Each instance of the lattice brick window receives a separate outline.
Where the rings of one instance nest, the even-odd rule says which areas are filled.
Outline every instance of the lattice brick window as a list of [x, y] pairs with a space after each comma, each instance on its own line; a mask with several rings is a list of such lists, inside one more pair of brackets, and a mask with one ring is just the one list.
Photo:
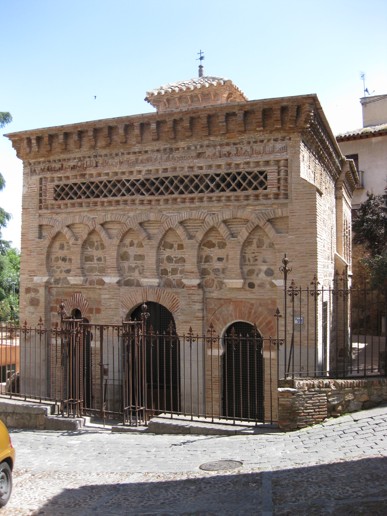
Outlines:
[[105, 246], [100, 236], [94, 231], [86, 239], [82, 247], [82, 267], [83, 271], [86, 276], [99, 276], [106, 273], [106, 259]]
[[147, 178], [104, 180], [60, 184], [54, 185], [54, 200], [60, 201], [140, 196], [146, 197], [151, 196], [188, 195], [246, 192], [254, 192], [268, 189], [266, 171], [242, 171], [240, 172], [221, 172], [217, 173], [168, 176], [155, 176]]
[[130, 286], [140, 286], [140, 278], [143, 276], [145, 257], [144, 247], [136, 232], [131, 230], [125, 234], [119, 245], [118, 254], [118, 264], [121, 278], [122, 278], [123, 285]]
[[255, 228], [243, 244], [241, 261], [243, 278], [245, 279], [245, 286], [250, 289], [264, 288], [268, 286], [268, 282], [272, 279], [274, 275], [275, 253], [273, 244], [265, 232], [260, 228]]
[[70, 245], [66, 237], [62, 233], [58, 233], [51, 243], [48, 255], [48, 268], [49, 274], [52, 279], [54, 284], [61, 285], [68, 283], [67, 277], [71, 275], [72, 267], [72, 261]]
[[158, 259], [159, 268], [160, 286], [170, 288], [182, 288], [184, 285], [182, 279], [184, 276], [185, 262], [184, 249], [184, 245], [180, 238], [175, 231], [169, 230], [164, 237], [159, 248], [159, 261]]
[[212, 228], [205, 236], [200, 246], [199, 255], [199, 266], [202, 283], [202, 287], [206, 290], [217, 290], [223, 288], [228, 262], [227, 243], [218, 230]]

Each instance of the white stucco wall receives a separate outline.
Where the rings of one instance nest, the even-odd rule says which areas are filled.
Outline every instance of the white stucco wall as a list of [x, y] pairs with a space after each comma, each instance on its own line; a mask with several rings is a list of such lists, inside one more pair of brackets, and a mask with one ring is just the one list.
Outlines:
[[387, 135], [383, 135], [361, 139], [356, 139], [339, 143], [340, 148], [344, 155], [358, 154], [359, 172], [361, 180], [363, 177], [363, 187], [355, 190], [352, 205], [355, 208], [367, 199], [367, 192], [377, 195], [383, 195], [385, 187], [387, 186]]

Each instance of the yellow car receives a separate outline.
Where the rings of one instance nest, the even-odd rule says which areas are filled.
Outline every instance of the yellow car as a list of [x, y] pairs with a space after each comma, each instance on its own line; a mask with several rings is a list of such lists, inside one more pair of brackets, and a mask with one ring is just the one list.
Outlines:
[[12, 489], [12, 472], [15, 460], [15, 451], [12, 445], [11, 438], [5, 425], [0, 420], [0, 508], [6, 505], [11, 495]]

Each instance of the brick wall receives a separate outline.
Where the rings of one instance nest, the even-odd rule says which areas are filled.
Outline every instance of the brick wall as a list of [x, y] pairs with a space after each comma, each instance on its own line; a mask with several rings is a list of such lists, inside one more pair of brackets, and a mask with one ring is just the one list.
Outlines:
[[[24, 160], [23, 181], [23, 217], [21, 262], [20, 319], [34, 325], [41, 320], [47, 328], [59, 320], [57, 307], [63, 302], [67, 315], [76, 309], [92, 323], [119, 323], [145, 301], [158, 303], [171, 312], [178, 333], [206, 331], [212, 324], [217, 334], [222, 335], [231, 324], [240, 321], [255, 325], [263, 338], [274, 337], [276, 330], [274, 314], [283, 301], [281, 261], [286, 252], [295, 266], [292, 278], [300, 285], [308, 285], [317, 271], [333, 275], [336, 248], [334, 226], [336, 207], [335, 186], [342, 171], [342, 155], [319, 113], [322, 108], [314, 95], [278, 99], [187, 107], [177, 112], [161, 108], [160, 112], [9, 134], [20, 158]], [[276, 394], [270, 357], [264, 366], [265, 400]]]
[[366, 409], [387, 401], [387, 378], [365, 379], [329, 380], [322, 379], [310, 380], [287, 380], [278, 390], [278, 407], [279, 412], [278, 423], [280, 428], [287, 431], [293, 430], [320, 423], [330, 417], [336, 417], [346, 413]]

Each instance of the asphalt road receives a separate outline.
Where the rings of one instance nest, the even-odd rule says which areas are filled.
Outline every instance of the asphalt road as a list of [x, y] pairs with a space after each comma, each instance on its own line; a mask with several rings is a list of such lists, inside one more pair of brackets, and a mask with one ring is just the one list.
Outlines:
[[271, 515], [387, 515], [387, 410], [386, 406], [341, 417], [307, 429], [286, 434], [275, 431], [252, 435], [220, 436], [168, 435], [113, 433], [107, 430], [93, 429], [70, 432], [11, 430], [11, 435], [17, 454], [12, 497], [0, 516], [47, 515], [88, 515]]

